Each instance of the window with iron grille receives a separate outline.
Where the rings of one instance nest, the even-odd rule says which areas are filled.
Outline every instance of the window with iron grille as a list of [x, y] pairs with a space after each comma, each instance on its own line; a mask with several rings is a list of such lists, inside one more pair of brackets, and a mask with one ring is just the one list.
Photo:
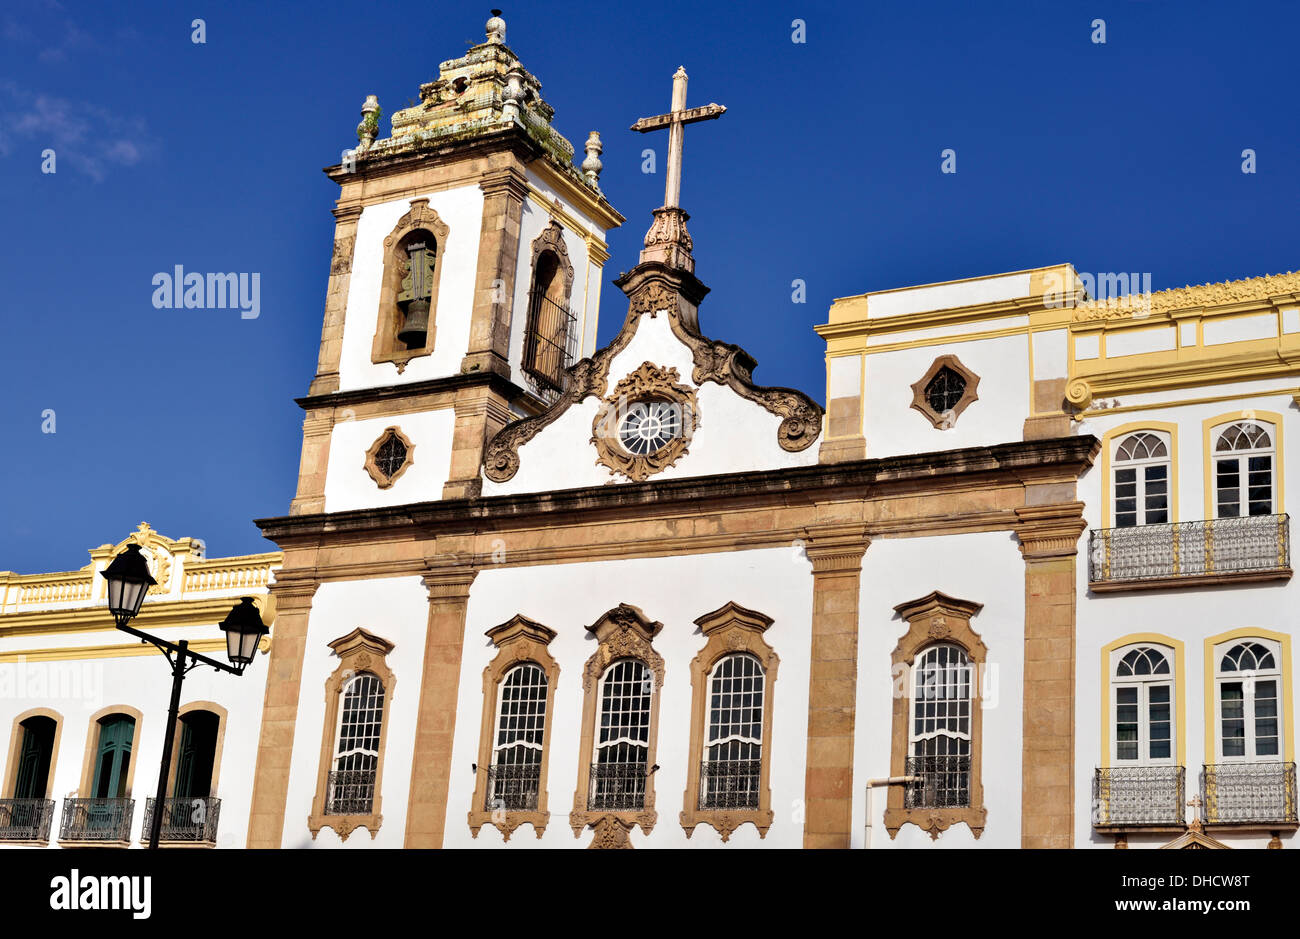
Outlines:
[[926, 400], [935, 412], [941, 414], [955, 407], [966, 392], [966, 379], [956, 371], [945, 365], [936, 372], [925, 388]]
[[1116, 445], [1113, 471], [1114, 493], [1114, 527], [1132, 527], [1148, 524], [1163, 524], [1170, 521], [1169, 507], [1170, 453], [1164, 435], [1145, 431], [1140, 431], [1123, 437]]
[[1113, 654], [1114, 674], [1111, 705], [1113, 728], [1112, 757], [1116, 765], [1141, 766], [1171, 764], [1174, 758], [1174, 749], [1172, 711], [1174, 691], [1168, 650], [1156, 646], [1142, 645], [1118, 650]]
[[394, 433], [389, 433], [376, 452], [375, 457], [375, 464], [384, 477], [390, 479], [396, 475], [406, 462], [408, 450], [405, 444]]
[[920, 777], [905, 790], [906, 808], [970, 806], [972, 679], [971, 665], [964, 649], [954, 645], [942, 644], [927, 648], [916, 659], [912, 669], [912, 717], [910, 731], [910, 756], [907, 761], [907, 775]]
[[350, 679], [344, 686], [333, 768], [330, 777], [325, 813], [329, 815], [365, 815], [371, 812], [374, 799], [374, 789], [379, 756], [384, 704], [384, 687], [378, 677], [368, 672], [362, 672]]
[[557, 256], [552, 251], [544, 251], [538, 256], [530, 295], [523, 361], [523, 369], [533, 380], [537, 392], [549, 400], [564, 390], [566, 369], [576, 359], [576, 315], [569, 309]]
[[531, 661], [512, 667], [500, 683], [496, 730], [485, 809], [533, 810], [537, 808], [546, 719], [547, 677], [541, 666]]
[[1213, 483], [1217, 518], [1269, 515], [1274, 513], [1274, 444], [1269, 431], [1264, 425], [1253, 421], [1241, 421], [1229, 425], [1217, 434], [1214, 449]]
[[598, 711], [599, 724], [592, 764], [588, 800], [588, 810], [639, 810], [644, 808], [647, 776], [653, 681], [649, 668], [638, 659], [623, 659], [612, 663], [601, 678]]
[[709, 705], [705, 757], [701, 770], [699, 809], [758, 808], [762, 753], [762, 729], [765, 676], [761, 665], [754, 656], [742, 652], [723, 657], [715, 666], [709, 680]]

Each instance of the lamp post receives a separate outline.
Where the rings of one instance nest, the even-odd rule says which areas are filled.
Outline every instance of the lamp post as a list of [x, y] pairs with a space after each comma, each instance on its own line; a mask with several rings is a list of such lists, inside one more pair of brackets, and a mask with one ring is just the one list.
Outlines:
[[240, 676], [253, 660], [261, 637], [269, 633], [251, 597], [243, 597], [218, 627], [226, 633], [229, 665], [190, 650], [186, 639], [173, 643], [134, 628], [128, 624], [139, 612], [148, 589], [156, 583], [138, 544], [131, 543], [103, 572], [108, 584], [109, 608], [119, 629], [159, 648], [171, 663], [173, 680], [153, 815], [151, 820], [149, 848], [157, 848], [159, 843], [182, 685], [185, 676], [194, 666], [205, 665]]

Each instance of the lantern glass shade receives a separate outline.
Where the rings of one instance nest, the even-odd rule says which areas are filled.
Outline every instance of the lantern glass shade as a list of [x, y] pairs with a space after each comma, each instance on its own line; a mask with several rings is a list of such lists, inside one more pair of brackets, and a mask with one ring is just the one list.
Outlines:
[[226, 633], [228, 657], [233, 665], [241, 668], [245, 667], [253, 661], [261, 638], [271, 630], [264, 624], [251, 597], [243, 597], [219, 626]]
[[149, 588], [157, 583], [149, 572], [147, 559], [141, 554], [139, 545], [132, 543], [101, 573], [107, 581], [108, 605], [119, 627], [124, 625], [138, 614]]

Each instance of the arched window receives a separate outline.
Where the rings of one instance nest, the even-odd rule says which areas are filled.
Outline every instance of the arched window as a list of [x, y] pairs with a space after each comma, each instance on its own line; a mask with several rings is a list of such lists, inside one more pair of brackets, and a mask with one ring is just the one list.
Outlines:
[[372, 363], [393, 362], [400, 374], [412, 358], [429, 354], [435, 345], [438, 286], [449, 229], [430, 206], [428, 198], [411, 199], [411, 207], [383, 242], [383, 275], [381, 280], [376, 330], [372, 344]]
[[220, 722], [220, 716], [212, 711], [197, 709], [182, 715], [179, 720], [180, 726], [172, 797], [180, 799], [203, 799], [212, 795], [212, 786]]
[[38, 715], [23, 720], [19, 725], [20, 733], [18, 764], [12, 795], [13, 799], [32, 800], [42, 800], [46, 798], [58, 722], [51, 717]]
[[486, 809], [529, 811], [537, 809], [545, 733], [548, 680], [545, 670], [537, 663], [527, 662], [515, 666], [508, 671], [500, 684], [495, 740], [489, 774]]
[[325, 815], [368, 815], [372, 810], [384, 707], [384, 689], [379, 677], [368, 672], [362, 672], [351, 678], [344, 686], [340, 711], [334, 765], [330, 776]]
[[1216, 667], [1215, 692], [1217, 755], [1220, 762], [1265, 762], [1279, 760], [1281, 732], [1281, 710], [1279, 703], [1281, 687], [1280, 653], [1277, 642], [1260, 638], [1243, 640], [1216, 651]]
[[1254, 421], [1239, 421], [1227, 425], [1215, 434], [1213, 450], [1213, 478], [1215, 518], [1228, 518], [1274, 514], [1275, 497], [1274, 442], [1268, 426]]
[[42, 710], [34, 713], [29, 712], [15, 718], [4, 790], [0, 799], [0, 842], [48, 842], [55, 804], [49, 797], [60, 729], [60, 720], [55, 712]]
[[533, 242], [533, 268], [523, 354], [523, 370], [532, 379], [533, 390], [549, 401], [564, 390], [566, 369], [577, 357], [576, 315], [570, 308], [570, 297], [574, 275], [573, 267], [568, 258], [561, 227], [553, 221]]
[[1116, 765], [1172, 765], [1174, 758], [1173, 686], [1170, 651], [1150, 644], [1119, 649], [1112, 657], [1115, 663], [1111, 706], [1113, 727], [1112, 758]]
[[971, 665], [964, 649], [953, 644], [938, 644], [925, 649], [917, 656], [912, 669], [912, 717], [909, 730], [909, 754], [907, 775], [920, 777], [921, 783], [908, 787], [908, 807], [964, 807], [970, 804], [972, 685]]
[[704, 750], [699, 808], [703, 809], [758, 808], [761, 770], [765, 687], [764, 669], [752, 654], [736, 653], [724, 657], [716, 664], [709, 678], [709, 700], [708, 727]]
[[1139, 431], [1125, 436], [1116, 442], [1113, 463], [1114, 505], [1114, 526], [1119, 527], [1131, 527], [1148, 524], [1163, 524], [1169, 522], [1170, 453], [1166, 435], [1150, 431]]
[[644, 809], [650, 735], [652, 678], [649, 668], [639, 659], [620, 659], [609, 666], [601, 678], [598, 705], [599, 723], [592, 760], [592, 776], [588, 799], [588, 811], [615, 811]]
[[97, 799], [121, 799], [126, 797], [135, 728], [135, 718], [124, 714], [113, 714], [100, 719], [94, 773], [92, 783], [92, 796]]

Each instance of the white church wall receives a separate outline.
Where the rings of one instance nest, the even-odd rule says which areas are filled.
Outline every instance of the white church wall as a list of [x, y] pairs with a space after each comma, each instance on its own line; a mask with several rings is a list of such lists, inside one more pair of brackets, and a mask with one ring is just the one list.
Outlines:
[[[1029, 415], [1030, 395], [1028, 344], [1025, 334], [999, 338], [947, 343], [866, 355], [865, 372], [864, 425], [868, 459], [1021, 441], [1024, 421]], [[937, 356], [955, 354], [966, 368], [979, 376], [978, 399], [969, 405], [948, 429], [935, 428], [920, 412], [912, 409], [913, 393], [911, 385], [923, 377]]]
[[[333, 512], [442, 499], [443, 485], [449, 477], [455, 424], [455, 413], [453, 407], [438, 410], [339, 422], [332, 427], [325, 485], [325, 511]], [[411, 441], [410, 464], [391, 486], [381, 490], [365, 468], [366, 454], [388, 427], [397, 427]]]
[[978, 840], [964, 823], [950, 827], [935, 840], [914, 825], [904, 825], [892, 840], [882, 824], [889, 788], [880, 786], [871, 792], [871, 848], [1019, 848], [1021, 840], [1024, 624], [1024, 563], [1013, 535], [1006, 531], [933, 537], [874, 540], [864, 554], [858, 640], [858, 677], [854, 739], [852, 847], [866, 846], [866, 781], [894, 776], [891, 766], [893, 697], [899, 684], [893, 673], [891, 654], [907, 628], [894, 611], [895, 606], [938, 590], [953, 597], [985, 604], [970, 624], [987, 647], [987, 668], [981, 677], [984, 700], [981, 752], [986, 828]]
[[[88, 797], [90, 792], [79, 792], [87, 757], [87, 741], [93, 718], [106, 708], [126, 706], [140, 711], [138, 744], [130, 755], [135, 767], [129, 797], [134, 799], [130, 845], [138, 847], [142, 836], [146, 799], [155, 796], [171, 685], [168, 663], [161, 653], [143, 655], [0, 662], [0, 727], [7, 754], [14, 718], [34, 708], [47, 708], [60, 714], [60, 729], [49, 796], [55, 803], [49, 846], [57, 848], [64, 798]], [[261, 653], [241, 678], [201, 667], [190, 672], [183, 685], [181, 706], [194, 702], [212, 702], [225, 709], [220, 768], [212, 795], [222, 800], [217, 835], [217, 847], [245, 847], [269, 657]], [[108, 637], [102, 632], [42, 634], [38, 646], [70, 650], [119, 642], [120, 634]], [[206, 628], [164, 628], [150, 631], [171, 642], [221, 637], [215, 623]], [[34, 646], [31, 635], [0, 640], [0, 654]], [[224, 652], [204, 653], [224, 661]]]
[[[796, 454], [782, 450], [777, 441], [781, 419], [716, 382], [697, 386], [690, 380], [694, 361], [690, 350], [673, 334], [665, 316], [642, 316], [630, 344], [613, 358], [609, 371], [609, 393], [624, 376], [648, 361], [660, 367], [674, 367], [679, 374], [678, 383], [697, 388], [698, 425], [687, 453], [675, 464], [655, 476], [656, 480], [816, 464], [819, 454], [816, 444]], [[519, 450], [520, 468], [513, 478], [501, 484], [484, 478], [484, 496], [543, 491], [628, 481], [621, 476], [612, 478], [609, 469], [596, 463], [597, 452], [591, 440], [600, 402], [593, 396], [572, 407]]]
[[[288, 790], [282, 846], [288, 848], [339, 847], [359, 849], [403, 847], [412, 764], [412, 751], [423, 672], [424, 647], [428, 617], [428, 592], [419, 576], [323, 583], [313, 598], [306, 639]], [[318, 779], [325, 709], [325, 685], [339, 663], [327, 644], [350, 633], [359, 626], [395, 645], [385, 660], [396, 684], [386, 691], [384, 720], [387, 724], [380, 796], [383, 823], [373, 839], [365, 829], [357, 829], [344, 842], [332, 828], [324, 828], [314, 841], [307, 826]]]
[[657, 823], [649, 837], [636, 828], [630, 837], [635, 847], [707, 847], [722, 844], [719, 834], [702, 824], [688, 840], [679, 822], [688, 772], [692, 689], [689, 664], [706, 642], [693, 620], [732, 601], [774, 618], [764, 636], [780, 658], [774, 692], [771, 764], [772, 827], [762, 840], [751, 824], [734, 831], [727, 845], [739, 847], [801, 847], [803, 835], [801, 814], [806, 756], [812, 578], [810, 564], [794, 547], [665, 558], [637, 559], [487, 570], [476, 577], [469, 601], [451, 770], [445, 847], [489, 847], [503, 844], [498, 830], [486, 825], [474, 839], [466, 822], [476, 784], [470, 765], [477, 761], [483, 704], [481, 675], [498, 651], [483, 633], [520, 613], [558, 632], [548, 649], [561, 666], [554, 708], [547, 731], [550, 747], [547, 782], [550, 822], [540, 841], [529, 825], [516, 830], [508, 847], [586, 847], [592, 836], [589, 830], [576, 839], [567, 821], [577, 784], [583, 692], [581, 671], [597, 646], [586, 627], [621, 602], [638, 606], [648, 618], [665, 624], [653, 645], [665, 661], [665, 678], [661, 692], [655, 782]]
[[[365, 207], [358, 221], [339, 370], [341, 390], [404, 384], [459, 374], [461, 362], [468, 347], [484, 196], [478, 185], [468, 185], [440, 191], [414, 194], [397, 200]], [[443, 251], [434, 319], [436, 335], [432, 354], [411, 359], [399, 375], [396, 364], [371, 362], [372, 345], [378, 322], [379, 302], [384, 264], [384, 241], [416, 198], [428, 198], [429, 205], [450, 228]]]

